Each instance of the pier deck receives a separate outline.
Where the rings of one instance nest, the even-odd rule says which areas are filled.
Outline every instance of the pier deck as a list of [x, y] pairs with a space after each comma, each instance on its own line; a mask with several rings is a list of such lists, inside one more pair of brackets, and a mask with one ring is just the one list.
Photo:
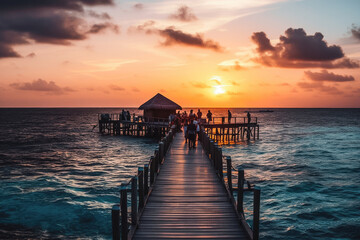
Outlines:
[[226, 191], [221, 181], [215, 172], [214, 168], [199, 143], [196, 149], [189, 150], [185, 143], [184, 134], [177, 134], [174, 138], [171, 146], [167, 154], [163, 165], [152, 190], [140, 219], [133, 239], [194, 239], [198, 238], [205, 239], [250, 239], [236, 213], [233, 207]]

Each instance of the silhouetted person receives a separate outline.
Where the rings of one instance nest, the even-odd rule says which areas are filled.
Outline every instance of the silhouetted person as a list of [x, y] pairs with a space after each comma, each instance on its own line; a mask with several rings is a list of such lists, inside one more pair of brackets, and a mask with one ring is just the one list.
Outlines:
[[[202, 119], [201, 118], [202, 116], [202, 113], [199, 108], [197, 114], [198, 119]], [[199, 120], [199, 121], [200, 121], [201, 120]]]
[[196, 134], [196, 126], [193, 122], [192, 120], [188, 126], [187, 130], [188, 132], [189, 146], [190, 150], [191, 148], [195, 148]]
[[252, 122], [251, 121], [251, 115], [249, 111], [247, 114], [248, 123]]
[[207, 116], [209, 124], [212, 120], [212, 114], [210, 110], [208, 110]]
[[230, 110], [228, 110], [228, 123], [231, 123], [232, 113], [231, 114]]

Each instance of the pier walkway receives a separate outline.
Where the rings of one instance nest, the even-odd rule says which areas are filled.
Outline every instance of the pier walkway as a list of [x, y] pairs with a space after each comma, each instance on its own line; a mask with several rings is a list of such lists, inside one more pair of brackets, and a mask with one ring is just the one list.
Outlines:
[[225, 187], [221, 180], [217, 175], [212, 164], [209, 160], [199, 142], [197, 148], [189, 150], [185, 143], [185, 140], [182, 133], [178, 133], [173, 140], [171, 146], [166, 154], [164, 163], [161, 168], [138, 223], [133, 239], [194, 239], [198, 238], [205, 239], [251, 239], [244, 228], [229, 198]]

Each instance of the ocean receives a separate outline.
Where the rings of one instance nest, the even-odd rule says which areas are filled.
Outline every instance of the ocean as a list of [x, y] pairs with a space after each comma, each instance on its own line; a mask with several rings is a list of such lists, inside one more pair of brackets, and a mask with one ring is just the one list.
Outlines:
[[[111, 207], [119, 201], [118, 189], [122, 182], [127, 182], [136, 172], [138, 167], [147, 162], [157, 146], [156, 140], [132, 137], [100, 135], [95, 127], [98, 113], [118, 113], [122, 109], [80, 108], [28, 109], [0, 109], [0, 239], [111, 239]], [[260, 239], [360, 239], [360, 109], [273, 109], [274, 112], [261, 113], [256, 109], [230, 109], [234, 116], [245, 116], [245, 110], [250, 110], [260, 125], [260, 140], [245, 142], [234, 145], [223, 145], [223, 153], [232, 157], [234, 167], [243, 166], [246, 179], [261, 187]], [[227, 109], [211, 109], [215, 116], [227, 116]], [[246, 207], [246, 214], [251, 221], [251, 207]], [[249, 205], [251, 197], [250, 192], [245, 200]], [[132, 113], [140, 113], [135, 109], [128, 109]], [[209, 109], [201, 109], [204, 114]]]

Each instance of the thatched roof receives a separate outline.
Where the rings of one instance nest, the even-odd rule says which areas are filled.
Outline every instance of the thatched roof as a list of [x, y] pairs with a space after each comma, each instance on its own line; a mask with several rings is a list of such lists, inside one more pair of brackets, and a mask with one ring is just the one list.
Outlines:
[[146, 110], [150, 109], [165, 110], [173, 110], [182, 109], [182, 107], [159, 93], [152, 98], [140, 106], [139, 109]]

